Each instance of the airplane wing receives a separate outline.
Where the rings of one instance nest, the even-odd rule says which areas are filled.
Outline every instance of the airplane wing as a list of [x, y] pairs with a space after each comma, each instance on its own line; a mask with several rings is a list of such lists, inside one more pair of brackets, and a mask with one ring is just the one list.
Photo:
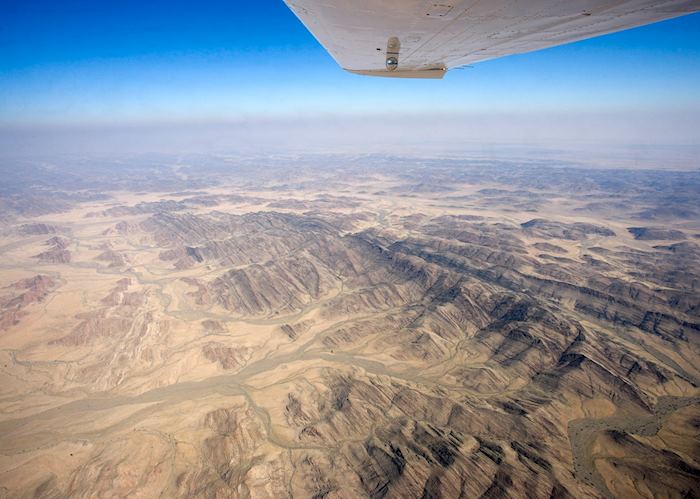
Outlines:
[[700, 0], [415, 0], [283, 0], [343, 68], [354, 73], [377, 76], [425, 78], [442, 78], [448, 69], [503, 56], [527, 52], [606, 34], [690, 13], [700, 10]]

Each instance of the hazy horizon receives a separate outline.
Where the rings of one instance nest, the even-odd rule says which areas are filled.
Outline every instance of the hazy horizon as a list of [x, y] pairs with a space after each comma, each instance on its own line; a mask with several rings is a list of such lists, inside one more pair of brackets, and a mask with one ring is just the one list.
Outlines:
[[696, 118], [694, 111], [647, 113], [519, 113], [425, 114], [350, 116], [306, 116], [270, 119], [248, 119], [224, 121], [185, 121], [146, 123], [115, 123], [0, 126], [0, 146], [3, 156], [54, 154], [185, 153], [244, 153], [248, 154], [313, 153], [383, 153], [432, 156], [452, 155], [483, 150], [498, 154], [499, 148], [515, 148], [548, 151], [586, 151], [602, 161], [606, 153], [616, 152], [610, 159], [623, 153], [628, 159], [642, 161], [641, 167], [649, 167], [652, 161], [660, 161], [659, 168], [668, 168], [667, 161], [685, 169], [699, 168], [700, 128], [695, 126]]

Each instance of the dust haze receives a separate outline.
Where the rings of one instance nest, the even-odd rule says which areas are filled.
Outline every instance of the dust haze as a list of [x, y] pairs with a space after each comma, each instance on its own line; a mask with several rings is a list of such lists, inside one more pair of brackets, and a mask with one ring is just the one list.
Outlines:
[[0, 145], [5, 156], [70, 154], [94, 154], [109, 155], [155, 153], [171, 154], [204, 153], [288, 154], [327, 153], [387, 153], [413, 156], [480, 155], [487, 157], [502, 157], [509, 153], [527, 151], [530, 156], [543, 156], [558, 152], [577, 162], [599, 159], [605, 168], [618, 168], [625, 162], [651, 168], [698, 168], [700, 153], [700, 109], [652, 111], [622, 109], [604, 112], [573, 110], [569, 111], [523, 110], [519, 112], [486, 112], [454, 113], [426, 112], [414, 114], [380, 111], [375, 114], [292, 115], [285, 117], [250, 116], [232, 121], [207, 117], [198, 120], [173, 118], [166, 121], [150, 121], [144, 118], [121, 124], [102, 122], [48, 124], [16, 123], [0, 126]]

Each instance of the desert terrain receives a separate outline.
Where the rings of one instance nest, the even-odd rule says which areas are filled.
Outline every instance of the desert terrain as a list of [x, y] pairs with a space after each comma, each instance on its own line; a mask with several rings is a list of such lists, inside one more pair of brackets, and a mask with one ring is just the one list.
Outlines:
[[115, 158], [7, 159], [1, 165], [0, 208], [0, 498], [127, 497], [499, 498], [700, 497], [700, 171], [614, 169], [551, 159], [416, 158], [376, 155], [259, 156], [152, 156]]

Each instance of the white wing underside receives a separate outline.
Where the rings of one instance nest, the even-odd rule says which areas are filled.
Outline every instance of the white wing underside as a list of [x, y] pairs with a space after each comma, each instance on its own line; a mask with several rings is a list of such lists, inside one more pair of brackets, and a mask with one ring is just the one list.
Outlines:
[[[284, 0], [287, 4], [339, 64], [348, 71], [376, 76], [441, 78], [447, 69], [508, 55], [522, 53], [593, 37], [691, 13], [700, 10], [700, 0], [443, 0], [439, 1], [411, 0]], [[393, 37], [399, 40], [398, 65], [394, 70], [387, 69], [387, 59], [393, 56], [390, 41]]]

